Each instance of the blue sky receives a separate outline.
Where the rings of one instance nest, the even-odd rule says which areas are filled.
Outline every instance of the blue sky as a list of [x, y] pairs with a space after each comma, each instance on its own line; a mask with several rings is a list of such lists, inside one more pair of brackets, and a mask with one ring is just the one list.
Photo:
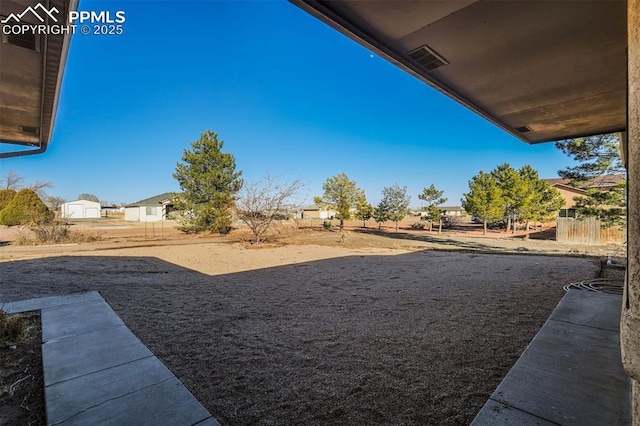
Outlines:
[[224, 150], [233, 154], [245, 180], [257, 180], [267, 172], [284, 180], [301, 179], [306, 185], [306, 201], [321, 193], [325, 179], [343, 171], [360, 185], [371, 203], [378, 203], [383, 186], [406, 185], [414, 206], [420, 205], [417, 194], [432, 184], [445, 191], [448, 205], [458, 205], [470, 179], [480, 170], [488, 171], [505, 161], [517, 168], [529, 163], [545, 178], [555, 177], [558, 170], [574, 163], [551, 144], [527, 145], [422, 83], [286, 1], [81, 1], [79, 10], [123, 10], [127, 14], [122, 35], [74, 35], [71, 44], [52, 142], [45, 154], [2, 160], [1, 174], [14, 171], [29, 181], [47, 180], [55, 184], [47, 193], [73, 201], [81, 193], [91, 193], [111, 203], [128, 203], [179, 188], [172, 175], [183, 151], [205, 130], [214, 130], [225, 143]]

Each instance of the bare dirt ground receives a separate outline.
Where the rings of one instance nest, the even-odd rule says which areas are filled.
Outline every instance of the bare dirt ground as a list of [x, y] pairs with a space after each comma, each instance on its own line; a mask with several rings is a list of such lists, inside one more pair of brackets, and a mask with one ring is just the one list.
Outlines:
[[597, 276], [601, 256], [622, 254], [624, 247], [563, 247], [552, 241], [465, 234], [414, 232], [404, 229], [393, 235], [362, 229], [355, 223], [348, 226], [343, 243], [338, 232], [323, 231], [320, 226], [278, 230], [271, 243], [258, 248], [242, 243], [242, 230], [227, 237], [161, 239], [142, 235], [138, 226], [131, 235], [106, 236], [99, 242], [87, 245], [36, 247], [0, 246], [0, 300], [5, 301], [97, 289], [139, 338], [175, 373], [213, 415], [225, 424], [362, 424], [367, 423], [456, 425], [469, 423], [545, 321], [563, 294], [563, 284]]
[[[597, 245], [565, 244], [555, 242], [555, 228], [545, 227], [537, 231], [510, 233], [500, 230], [489, 230], [488, 235], [483, 235], [481, 225], [464, 222], [451, 229], [444, 229], [440, 235], [437, 231], [417, 230], [410, 228], [419, 219], [410, 217], [401, 222], [397, 233], [393, 223], [387, 222], [380, 228], [369, 220], [366, 229], [360, 221], [348, 221], [342, 234], [338, 230], [338, 221], [334, 221], [331, 230], [323, 229], [322, 220], [301, 220], [274, 227], [264, 246], [301, 245], [314, 245], [367, 250], [385, 249], [424, 250], [456, 250], [495, 253], [517, 253], [601, 256], [625, 256], [626, 248], [625, 244]], [[0, 227], [0, 260], [32, 258], [58, 254], [62, 251], [67, 254], [85, 251], [102, 251], [116, 248], [191, 244], [197, 242], [206, 243], [219, 241], [240, 243], [249, 247], [250, 234], [246, 228], [239, 227], [226, 237], [214, 236], [209, 234], [187, 235], [175, 229], [175, 222], [169, 221], [158, 223], [137, 223], [125, 222], [118, 216], [96, 220], [78, 220], [71, 223], [71, 230], [99, 237], [99, 242], [61, 245], [15, 246], [9, 244], [17, 235], [29, 231], [18, 228]]]

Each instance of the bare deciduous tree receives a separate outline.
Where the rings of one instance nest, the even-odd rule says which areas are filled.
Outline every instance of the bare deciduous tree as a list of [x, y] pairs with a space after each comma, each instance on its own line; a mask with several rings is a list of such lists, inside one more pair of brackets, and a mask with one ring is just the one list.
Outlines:
[[289, 217], [293, 209], [295, 198], [303, 187], [303, 184], [297, 179], [292, 182], [281, 183], [276, 178], [266, 175], [261, 181], [249, 182], [245, 184], [240, 193], [240, 197], [237, 203], [237, 209], [239, 214], [239, 218], [249, 227], [255, 238], [254, 244], [260, 244], [262, 237], [271, 226], [273, 221]]
[[17, 190], [21, 189], [20, 182], [25, 179], [14, 171], [9, 171], [6, 175], [2, 177], [1, 181], [0, 181], [2, 185], [2, 189], [10, 189]]
[[29, 185], [22, 184], [25, 178], [14, 171], [10, 171], [0, 179], [0, 187], [3, 189], [11, 189], [17, 191], [24, 189], [32, 189], [43, 201], [47, 195], [45, 189], [55, 186], [49, 181], [38, 180]]
[[66, 201], [64, 198], [56, 196], [47, 196], [45, 202], [52, 211], [57, 212], [59, 211], [61, 207]]
[[54, 186], [51, 182], [47, 181], [38, 180], [27, 186], [27, 188], [32, 190], [42, 199], [46, 199], [47, 195], [44, 189], [51, 188]]

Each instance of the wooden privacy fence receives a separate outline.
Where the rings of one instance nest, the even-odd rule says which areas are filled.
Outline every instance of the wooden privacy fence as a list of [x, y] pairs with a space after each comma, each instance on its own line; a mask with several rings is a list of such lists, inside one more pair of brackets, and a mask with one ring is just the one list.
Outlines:
[[607, 228], [602, 226], [601, 221], [596, 218], [589, 218], [579, 219], [568, 217], [557, 217], [556, 239], [558, 242], [569, 243], [597, 244], [618, 243], [622, 243], [626, 241], [626, 229], [622, 228], [618, 225], [614, 225]]

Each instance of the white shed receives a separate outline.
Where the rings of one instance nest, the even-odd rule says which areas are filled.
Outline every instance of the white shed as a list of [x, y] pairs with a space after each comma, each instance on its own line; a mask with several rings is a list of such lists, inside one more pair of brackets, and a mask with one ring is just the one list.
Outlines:
[[62, 218], [71, 219], [100, 218], [101, 208], [100, 203], [81, 199], [74, 201], [63, 203], [61, 207], [61, 212]]

